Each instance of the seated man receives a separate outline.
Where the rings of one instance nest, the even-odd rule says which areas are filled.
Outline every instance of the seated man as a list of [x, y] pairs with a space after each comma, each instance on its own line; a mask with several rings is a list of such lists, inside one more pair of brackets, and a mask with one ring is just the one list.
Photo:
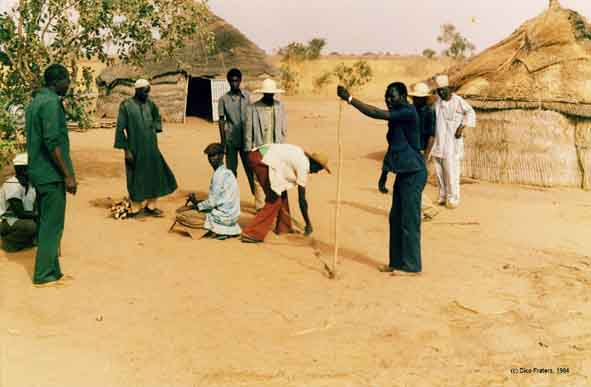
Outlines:
[[308, 204], [305, 196], [307, 179], [310, 173], [317, 173], [324, 169], [330, 173], [327, 157], [316, 153], [308, 154], [300, 147], [289, 144], [268, 144], [260, 147], [249, 153], [249, 159], [250, 165], [263, 189], [265, 194], [265, 205], [244, 230], [242, 237], [242, 242], [249, 243], [258, 243], [262, 242], [275, 223], [275, 230], [276, 234], [292, 232], [287, 190], [297, 185], [299, 197], [299, 206], [306, 224], [305, 229], [305, 235], [310, 235], [313, 230], [308, 214]]
[[[212, 143], [205, 148], [204, 153], [208, 156], [208, 160], [214, 171], [211, 181], [207, 199], [202, 201], [197, 200], [194, 193], [191, 193], [189, 197], [193, 209], [205, 214], [205, 219], [203, 227], [209, 231], [203, 237], [211, 237], [221, 240], [240, 235], [241, 229], [237, 222], [240, 215], [240, 197], [238, 184], [233, 172], [225, 167], [223, 162], [225, 150], [223, 145], [219, 143]], [[180, 214], [179, 216], [188, 216]]]
[[14, 252], [33, 247], [35, 243], [37, 228], [35, 210], [36, 191], [29, 182], [27, 170], [28, 158], [26, 152], [16, 156], [13, 162], [15, 171], [15, 176], [10, 177], [3, 185], [0, 192], [0, 214], [1, 218], [0, 233], [2, 240], [2, 246], [5, 251]]

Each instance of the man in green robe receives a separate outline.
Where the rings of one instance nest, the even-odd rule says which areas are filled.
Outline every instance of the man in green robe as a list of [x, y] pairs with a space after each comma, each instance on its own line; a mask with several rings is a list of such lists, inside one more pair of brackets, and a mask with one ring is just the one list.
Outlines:
[[177, 187], [176, 179], [164, 159], [158, 147], [157, 133], [162, 132], [162, 123], [158, 108], [149, 97], [150, 85], [147, 80], [139, 79], [135, 84], [135, 95], [121, 103], [118, 116], [114, 148], [125, 150], [125, 160], [128, 192], [133, 207], [130, 216], [134, 217], [155, 216], [163, 216], [162, 211], [155, 206], [157, 198], [165, 196], [175, 191]]
[[60, 64], [52, 64], [45, 70], [44, 77], [46, 87], [38, 91], [26, 111], [26, 128], [29, 178], [36, 190], [39, 210], [38, 243], [33, 281], [37, 285], [51, 284], [63, 277], [58, 259], [59, 248], [64, 228], [66, 202], [66, 191], [71, 194], [76, 194], [77, 184], [70, 156], [70, 145], [65, 113], [61, 98], [66, 95], [70, 85], [68, 70]]

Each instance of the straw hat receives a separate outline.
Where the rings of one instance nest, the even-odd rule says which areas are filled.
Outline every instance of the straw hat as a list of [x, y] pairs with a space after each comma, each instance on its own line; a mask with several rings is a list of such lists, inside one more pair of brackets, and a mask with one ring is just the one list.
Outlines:
[[414, 85], [414, 86], [409, 94], [409, 96], [416, 97], [428, 97], [431, 93], [429, 88], [426, 83], [421, 82]]
[[319, 164], [329, 173], [331, 173], [330, 169], [328, 166], [328, 158], [325, 154], [321, 153], [314, 152], [308, 153], [310, 152], [305, 152], [306, 155], [311, 159], [312, 159]]
[[275, 81], [271, 79], [268, 78], [263, 81], [261, 89], [255, 90], [255, 93], [266, 94], [275, 94], [284, 93], [284, 90], [278, 89]]
[[13, 165], [16, 166], [27, 166], [28, 164], [28, 154], [26, 153], [19, 153], [21, 154], [17, 154], [13, 160]]
[[150, 85], [149, 81], [145, 79], [138, 79], [135, 83], [135, 89], [143, 88], [145, 87], [149, 87]]
[[435, 77], [435, 82], [438, 88], [444, 88], [449, 86], [449, 79], [447, 75], [439, 75]]

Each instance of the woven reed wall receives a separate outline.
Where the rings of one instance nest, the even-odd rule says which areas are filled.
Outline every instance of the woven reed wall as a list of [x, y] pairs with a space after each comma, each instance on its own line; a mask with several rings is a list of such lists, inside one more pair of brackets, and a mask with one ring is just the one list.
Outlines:
[[557, 112], [542, 110], [506, 110], [504, 111], [479, 111], [477, 127], [467, 131], [465, 141], [465, 156], [463, 162], [463, 174], [470, 177], [494, 182], [524, 184], [548, 187], [558, 186], [581, 187], [587, 189], [591, 188], [591, 119], [570, 118]]

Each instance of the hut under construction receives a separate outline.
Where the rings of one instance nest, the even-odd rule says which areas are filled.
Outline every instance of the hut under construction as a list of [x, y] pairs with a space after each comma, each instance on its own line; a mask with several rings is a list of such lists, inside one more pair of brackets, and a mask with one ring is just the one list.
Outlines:
[[181, 123], [185, 121], [186, 116], [199, 116], [213, 121], [217, 120], [217, 101], [229, 88], [226, 79], [226, 72], [233, 67], [237, 67], [243, 72], [243, 84], [247, 89], [250, 84], [258, 84], [264, 78], [276, 75], [276, 70], [267, 60], [266, 54], [237, 29], [217, 16], [213, 15], [209, 29], [215, 36], [215, 48], [212, 53], [208, 51], [205, 42], [198, 38], [188, 40], [183, 48], [177, 50], [172, 57], [168, 57], [160, 61], [149, 60], [141, 67], [121, 64], [108, 67], [96, 78], [99, 91], [96, 110], [99, 118], [116, 118], [120, 102], [134, 94], [133, 83], [140, 78], [147, 78], [151, 83], [151, 97], [158, 105], [164, 121], [169, 122]]
[[472, 58], [468, 63], [450, 70], [450, 84], [458, 94], [464, 97], [477, 111], [477, 128], [466, 133], [463, 174], [470, 177], [496, 182], [524, 184], [542, 186], [567, 186], [591, 189], [591, 25], [583, 16], [574, 11], [562, 8], [557, 0], [551, 0], [549, 8], [538, 16], [524, 23], [509, 37]]

